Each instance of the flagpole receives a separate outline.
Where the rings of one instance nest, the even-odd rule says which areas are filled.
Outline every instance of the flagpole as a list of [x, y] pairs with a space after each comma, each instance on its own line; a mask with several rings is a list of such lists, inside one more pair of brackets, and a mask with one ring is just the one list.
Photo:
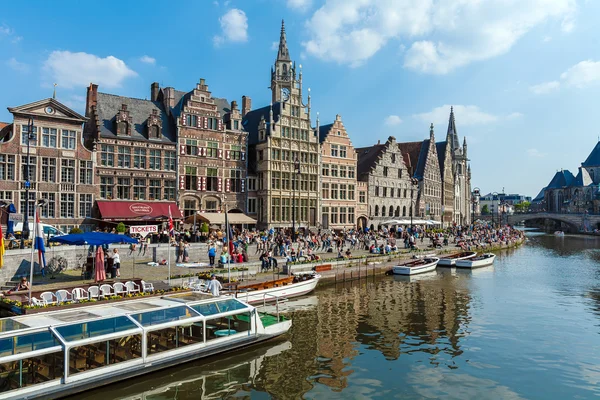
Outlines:
[[37, 208], [35, 204], [34, 207], [34, 238], [31, 243], [31, 248], [30, 269], [29, 288], [28, 292], [29, 304], [33, 304], [31, 299], [33, 282], [34, 268], [34, 256], [35, 242], [37, 235], [38, 226], [37, 221]]
[[228, 211], [226, 203], [225, 205], [225, 214], [226, 226], [226, 230], [225, 234], [227, 239], [227, 250], [228, 258], [227, 262], [228, 266], [228, 283], [231, 283], [230, 268], [231, 260], [230, 247], [231, 249], [230, 242], [228, 242], [232, 239], [229, 237], [229, 232], [230, 226], [229, 228]]

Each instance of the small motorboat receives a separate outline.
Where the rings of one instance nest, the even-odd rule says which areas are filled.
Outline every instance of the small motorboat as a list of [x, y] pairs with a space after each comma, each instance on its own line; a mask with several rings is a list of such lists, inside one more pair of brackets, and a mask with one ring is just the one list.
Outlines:
[[556, 236], [564, 236], [564, 232], [562, 231], [555, 231], [554, 234]]
[[441, 257], [439, 261], [438, 266], [445, 266], [449, 267], [454, 266], [456, 262], [460, 260], [464, 260], [473, 258], [477, 256], [477, 252], [465, 251], [466, 252], [461, 252]]
[[479, 256], [468, 259], [456, 261], [455, 266], [458, 268], [471, 268], [469, 269], [484, 267], [492, 265], [496, 256], [495, 254], [491, 253], [486, 253]]
[[420, 259], [413, 261], [411, 261], [401, 265], [395, 266], [392, 269], [393, 274], [400, 275], [414, 275], [432, 271], [434, 271], [440, 259], [436, 257], [428, 257], [426, 258]]

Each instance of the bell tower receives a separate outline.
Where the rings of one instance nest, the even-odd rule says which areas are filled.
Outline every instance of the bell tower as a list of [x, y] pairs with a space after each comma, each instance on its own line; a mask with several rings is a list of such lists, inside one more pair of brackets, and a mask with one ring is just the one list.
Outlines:
[[272, 100], [273, 103], [283, 101], [287, 101], [290, 97], [295, 86], [294, 84], [296, 77], [295, 68], [295, 64], [291, 61], [287, 45], [286, 35], [284, 21], [282, 20], [281, 32], [277, 57], [274, 65], [271, 69], [271, 80]]

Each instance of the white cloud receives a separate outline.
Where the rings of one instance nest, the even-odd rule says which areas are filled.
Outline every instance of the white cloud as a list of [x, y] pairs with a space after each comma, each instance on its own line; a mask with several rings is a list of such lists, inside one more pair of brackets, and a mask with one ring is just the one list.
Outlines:
[[279, 41], [273, 41], [271, 45], [271, 50], [273, 51], [278, 50], [279, 45]]
[[561, 80], [568, 86], [573, 86], [579, 88], [583, 88], [588, 86], [593, 83], [600, 81], [600, 62], [596, 62], [591, 60], [582, 61], [571, 67], [560, 76]]
[[402, 123], [402, 119], [399, 116], [395, 115], [390, 115], [385, 118], [384, 123], [387, 126], [396, 126]]
[[310, 8], [312, 4], [312, 0], [287, 0], [287, 7], [298, 11], [306, 11]]
[[108, 88], [120, 87], [125, 79], [137, 76], [137, 73], [129, 68], [123, 61], [113, 56], [102, 58], [95, 55], [82, 52], [74, 53], [67, 51], [53, 51], [45, 62], [44, 67], [50, 74], [53, 80], [63, 87], [68, 88], [87, 86], [92, 82]]
[[5, 37], [10, 39], [11, 43], [17, 43], [21, 41], [23, 37], [16, 35], [16, 34], [14, 29], [4, 24], [0, 26], [0, 38]]
[[353, 66], [361, 65], [392, 40], [408, 42], [408, 50], [405, 55], [404, 67], [426, 73], [443, 74], [470, 63], [488, 59], [507, 53], [522, 36], [548, 19], [563, 19], [563, 32], [573, 27], [577, 0], [488, 0], [484, 1], [428, 0], [326, 0], [324, 5], [314, 12], [306, 24], [309, 38], [303, 45], [307, 54], [323, 59]]
[[12, 69], [16, 71], [24, 73], [28, 73], [30, 71], [30, 67], [28, 64], [17, 61], [16, 58], [13, 57], [6, 61], [6, 65]]
[[558, 89], [560, 86], [560, 82], [556, 81], [549, 81], [551, 82], [547, 82], [531, 86], [529, 88], [533, 93], [538, 95], [542, 94], [546, 94]]
[[518, 112], [514, 112], [506, 116], [506, 119], [510, 119], [509, 120], [522, 118], [524, 115], [522, 113]]
[[546, 155], [545, 153], [541, 153], [538, 149], [532, 148], [531, 148], [526, 151], [526, 152], [529, 157], [541, 158], [545, 156]]
[[147, 55], [145, 55], [140, 58], [140, 60], [141, 62], [154, 65], [156, 63], [156, 59]]
[[[478, 106], [468, 105], [455, 105], [454, 110], [455, 118], [458, 124], [462, 126], [484, 124], [494, 122], [498, 120], [498, 116], [481, 111]], [[451, 105], [444, 105], [424, 113], [415, 114], [412, 116], [426, 123], [443, 124], [448, 123]]]
[[220, 18], [219, 18], [222, 34], [214, 36], [213, 41], [216, 46], [220, 45], [227, 41], [234, 42], [246, 42], [248, 38], [247, 32], [248, 28], [248, 20], [244, 11], [237, 9], [231, 9]]

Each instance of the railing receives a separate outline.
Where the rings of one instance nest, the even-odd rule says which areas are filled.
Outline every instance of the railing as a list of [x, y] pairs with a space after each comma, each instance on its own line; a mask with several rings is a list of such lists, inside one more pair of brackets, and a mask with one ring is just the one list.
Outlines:
[[75, 184], [71, 183], [61, 183], [60, 186], [60, 190], [64, 192], [74, 192], [75, 190]]

